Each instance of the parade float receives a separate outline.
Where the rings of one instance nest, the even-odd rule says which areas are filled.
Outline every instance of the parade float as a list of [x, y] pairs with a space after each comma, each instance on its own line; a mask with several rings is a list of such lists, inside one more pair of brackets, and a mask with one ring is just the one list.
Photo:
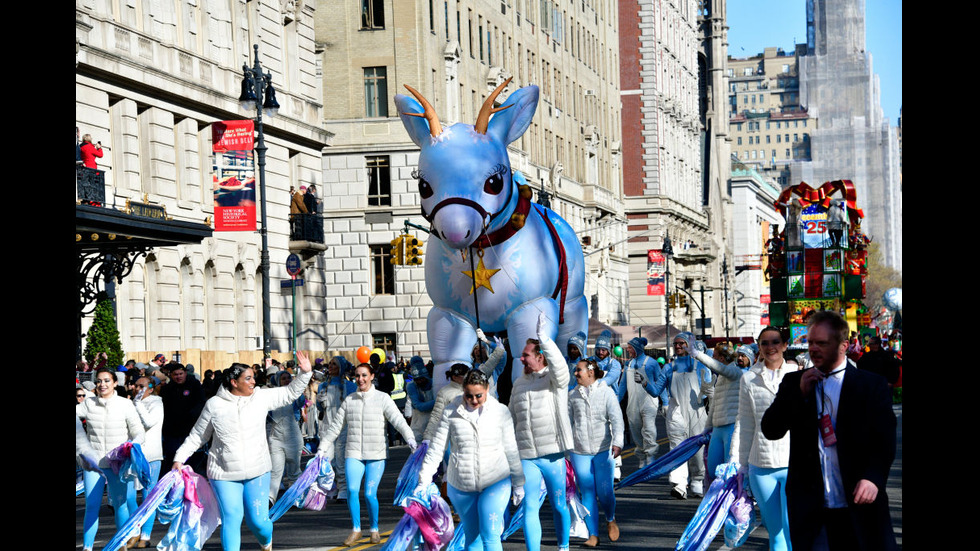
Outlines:
[[874, 335], [876, 330], [870, 327], [870, 314], [863, 300], [866, 296], [867, 260], [869, 238], [861, 231], [862, 210], [858, 208], [855, 186], [849, 179], [827, 182], [815, 189], [804, 182], [784, 188], [774, 204], [787, 223], [782, 233], [774, 229], [774, 236], [767, 242], [768, 272], [770, 283], [769, 325], [789, 330], [791, 348], [805, 348], [806, 324], [810, 313], [822, 310], [834, 311], [843, 315], [854, 332]]

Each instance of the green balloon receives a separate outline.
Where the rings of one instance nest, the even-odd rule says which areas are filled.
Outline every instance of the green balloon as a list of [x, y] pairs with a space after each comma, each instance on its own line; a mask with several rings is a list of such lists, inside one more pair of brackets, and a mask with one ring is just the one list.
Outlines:
[[660, 365], [664, 365], [665, 363], [665, 359], [662, 357], [658, 357], [657, 360]]
[[622, 346], [618, 345], [614, 347], [613, 351], [616, 356], [621, 356], [623, 355], [623, 351]]

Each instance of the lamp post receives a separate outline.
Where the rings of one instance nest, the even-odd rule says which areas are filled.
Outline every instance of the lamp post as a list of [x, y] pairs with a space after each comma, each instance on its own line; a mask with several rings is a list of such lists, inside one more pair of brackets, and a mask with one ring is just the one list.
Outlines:
[[724, 291], [724, 296], [723, 294], [724, 301], [725, 323], [726, 342], [730, 341], [729, 329], [728, 300], [728, 273], [727, 256], [723, 256], [723, 261], [722, 272]]
[[261, 241], [262, 306], [263, 332], [263, 354], [265, 358], [271, 357], [271, 332], [270, 287], [269, 277], [270, 267], [267, 230], [265, 160], [267, 148], [264, 143], [264, 134], [262, 118], [264, 108], [270, 118], [277, 114], [279, 106], [275, 98], [275, 91], [272, 85], [272, 77], [270, 73], [264, 73], [259, 62], [258, 45], [254, 44], [253, 68], [249, 68], [247, 64], [243, 64], [243, 75], [241, 95], [239, 99], [242, 108], [247, 111], [256, 110], [255, 122], [258, 139], [255, 148], [259, 170]]
[[662, 252], [666, 259], [665, 280], [665, 300], [666, 322], [665, 332], [666, 338], [665, 348], [668, 361], [671, 357], [670, 322], [670, 311], [669, 300], [670, 294], [669, 290], [670, 274], [669, 266], [670, 258], [673, 253], [671, 242], [669, 237], [669, 233], [666, 233], [663, 241]]

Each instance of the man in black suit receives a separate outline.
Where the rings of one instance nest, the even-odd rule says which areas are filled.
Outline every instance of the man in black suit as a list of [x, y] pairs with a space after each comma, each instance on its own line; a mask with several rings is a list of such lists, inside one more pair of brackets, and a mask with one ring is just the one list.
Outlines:
[[845, 550], [852, 549], [897, 549], [890, 518], [885, 487], [896, 448], [896, 423], [888, 384], [882, 376], [848, 366], [846, 356], [848, 328], [846, 321], [834, 312], [817, 312], [810, 320], [807, 340], [813, 368], [786, 375], [771, 406], [763, 416], [762, 431], [766, 438], [778, 439], [790, 431], [790, 458], [786, 489], [791, 540], [794, 551], [816, 549]]

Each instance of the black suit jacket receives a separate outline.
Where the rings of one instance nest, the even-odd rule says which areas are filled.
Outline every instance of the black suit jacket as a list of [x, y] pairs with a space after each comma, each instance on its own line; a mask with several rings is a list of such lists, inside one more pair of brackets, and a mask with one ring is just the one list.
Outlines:
[[[851, 520], [856, 538], [854, 549], [897, 549], [891, 524], [885, 487], [896, 449], [896, 421], [892, 408], [891, 394], [884, 377], [847, 366], [844, 375], [839, 400], [835, 432], [837, 439], [838, 457], [845, 494], [848, 502], [847, 515]], [[762, 418], [762, 431], [767, 439], [777, 439], [790, 432], [790, 457], [786, 488], [791, 541], [795, 551], [809, 550], [824, 521], [823, 478], [818, 446], [819, 431], [817, 398], [814, 390], [804, 397], [800, 388], [801, 371], [786, 375], [772, 404]], [[878, 487], [876, 502], [865, 505], [855, 505], [852, 500], [855, 487], [860, 479], [867, 479]]]

